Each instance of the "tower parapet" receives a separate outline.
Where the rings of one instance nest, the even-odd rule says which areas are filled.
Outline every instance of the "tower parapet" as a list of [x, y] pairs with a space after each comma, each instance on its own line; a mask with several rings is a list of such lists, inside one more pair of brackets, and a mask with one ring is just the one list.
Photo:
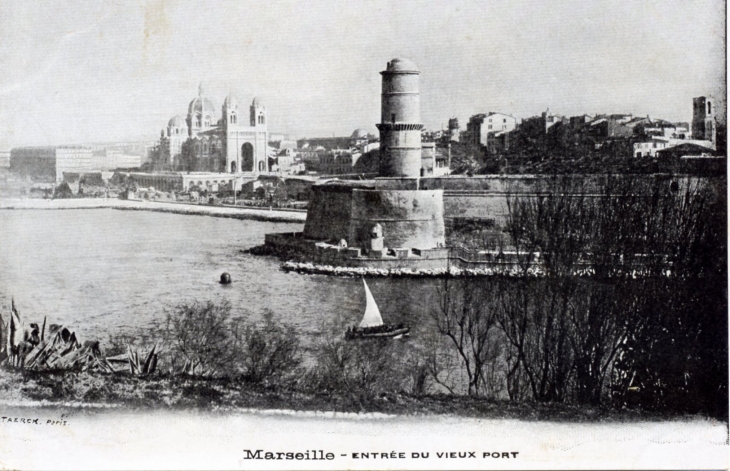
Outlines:
[[377, 126], [380, 132], [380, 177], [419, 177], [421, 168], [421, 130], [424, 126], [421, 122], [420, 109], [419, 70], [411, 60], [395, 58], [388, 63], [386, 70], [382, 71], [381, 121]]

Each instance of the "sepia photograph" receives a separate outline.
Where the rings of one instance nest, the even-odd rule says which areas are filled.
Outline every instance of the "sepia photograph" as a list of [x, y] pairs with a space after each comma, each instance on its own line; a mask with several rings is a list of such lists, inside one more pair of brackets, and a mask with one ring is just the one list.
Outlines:
[[0, 469], [729, 469], [728, 419], [727, 4], [722, 0], [572, 0], [388, 1], [6, 0], [0, 8]]

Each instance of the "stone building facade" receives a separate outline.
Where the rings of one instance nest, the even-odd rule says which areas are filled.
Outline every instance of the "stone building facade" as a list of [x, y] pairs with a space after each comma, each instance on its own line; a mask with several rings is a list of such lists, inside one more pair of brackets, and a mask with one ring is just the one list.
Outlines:
[[32, 147], [12, 148], [10, 156], [10, 172], [22, 177], [28, 178], [37, 181], [60, 183], [64, 180], [63, 172], [82, 173], [92, 170], [92, 148], [81, 146], [64, 146], [62, 147]]
[[476, 148], [489, 147], [491, 137], [500, 132], [509, 132], [517, 128], [518, 122], [516, 118], [503, 113], [491, 112], [484, 114], [479, 114], [472, 116], [467, 124], [467, 135], [469, 139], [469, 144]]
[[[162, 133], [160, 144], [162, 157], [171, 168], [187, 170], [230, 173], [249, 172], [270, 172], [267, 153], [268, 133], [266, 109], [260, 99], [254, 98], [247, 113], [243, 107], [239, 108], [238, 100], [232, 92], [225, 98], [219, 115], [212, 99], [207, 96], [201, 83], [198, 92], [198, 96], [189, 103], [187, 117], [177, 116], [170, 119], [167, 127]], [[190, 156], [194, 157], [195, 163], [185, 162]]]

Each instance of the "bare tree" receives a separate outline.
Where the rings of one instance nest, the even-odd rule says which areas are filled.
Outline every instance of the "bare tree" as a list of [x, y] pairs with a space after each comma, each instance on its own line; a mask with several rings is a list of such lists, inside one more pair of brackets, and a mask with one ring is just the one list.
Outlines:
[[433, 315], [438, 331], [449, 340], [467, 376], [467, 390], [469, 395], [496, 395], [501, 388], [502, 380], [498, 376], [498, 364], [502, 351], [497, 330], [497, 315], [493, 298], [494, 284], [480, 280], [454, 280], [447, 277], [443, 283], [440, 295], [440, 311]]

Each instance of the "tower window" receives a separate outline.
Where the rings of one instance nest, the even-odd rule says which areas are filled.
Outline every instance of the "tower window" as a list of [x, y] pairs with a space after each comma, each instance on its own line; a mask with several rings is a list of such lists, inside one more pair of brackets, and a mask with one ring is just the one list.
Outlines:
[[391, 122], [394, 123], [396, 122], [396, 116], [393, 112], [393, 114], [391, 114]]
[[708, 100], [707, 105], [707, 113], [710, 114], [712, 113], [711, 106], [711, 104]]

